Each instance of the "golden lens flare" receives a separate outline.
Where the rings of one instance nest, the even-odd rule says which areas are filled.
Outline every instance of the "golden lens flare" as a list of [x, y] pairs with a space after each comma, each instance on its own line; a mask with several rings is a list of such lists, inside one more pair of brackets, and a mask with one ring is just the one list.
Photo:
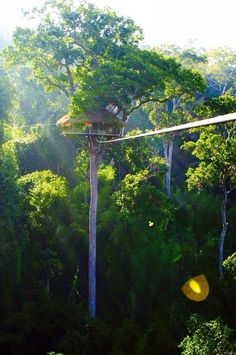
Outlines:
[[197, 302], [203, 301], [208, 297], [209, 291], [209, 285], [206, 277], [202, 274], [192, 278], [185, 283], [181, 289], [185, 296], [190, 299]]
[[190, 288], [195, 292], [199, 294], [200, 292], [201, 294], [201, 288], [199, 284], [194, 280], [190, 280], [189, 283]]

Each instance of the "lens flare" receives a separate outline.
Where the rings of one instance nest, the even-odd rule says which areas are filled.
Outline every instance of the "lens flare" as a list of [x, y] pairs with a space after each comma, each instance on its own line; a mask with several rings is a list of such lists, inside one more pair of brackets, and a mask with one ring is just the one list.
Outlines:
[[209, 291], [209, 285], [207, 280], [205, 276], [203, 274], [194, 277], [189, 280], [185, 283], [181, 289], [185, 296], [190, 299], [197, 302], [203, 301], [208, 297]]
[[201, 288], [199, 284], [199, 283], [194, 280], [190, 280], [189, 283], [190, 288], [195, 292], [199, 294], [200, 292], [201, 294]]

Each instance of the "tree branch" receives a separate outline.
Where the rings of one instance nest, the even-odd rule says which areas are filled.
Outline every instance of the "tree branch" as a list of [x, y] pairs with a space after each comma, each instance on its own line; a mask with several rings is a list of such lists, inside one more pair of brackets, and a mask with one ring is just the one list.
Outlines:
[[61, 91], [69, 98], [70, 96], [69, 92], [61, 85], [58, 83], [53, 82], [50, 78], [46, 76], [42, 76], [38, 75], [34, 72], [35, 79], [36, 78], [42, 80], [47, 80], [50, 85], [60, 90]]
[[[175, 96], [171, 96], [161, 99], [148, 99], [141, 102], [136, 106], [133, 107], [129, 110], [128, 115], [129, 115], [134, 111], [138, 109], [143, 105], [147, 103], [152, 102], [163, 103], [171, 99], [175, 98]], [[178, 95], [182, 96], [184, 94], [182, 93]]]
[[71, 95], [74, 95], [75, 89], [74, 81], [72, 75], [69, 65], [68, 66], [67, 62], [65, 66], [68, 77], [68, 78], [70, 85], [70, 91]]

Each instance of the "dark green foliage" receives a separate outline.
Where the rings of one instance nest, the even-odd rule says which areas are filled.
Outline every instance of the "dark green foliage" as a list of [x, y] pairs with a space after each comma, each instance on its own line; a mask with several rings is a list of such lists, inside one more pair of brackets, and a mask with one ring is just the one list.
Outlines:
[[[8, 319], [1, 323], [0, 351], [6, 355], [15, 353], [22, 354], [38, 354], [36, 355], [46, 354], [51, 348], [60, 352], [65, 350], [65, 353], [79, 354], [76, 349], [85, 349], [88, 343], [88, 332], [86, 328], [86, 318], [83, 311], [80, 307], [66, 303], [63, 299], [48, 299], [43, 293], [37, 293], [36, 301], [25, 304], [21, 312], [9, 314]], [[82, 350], [81, 354], [86, 354], [87, 352]]]

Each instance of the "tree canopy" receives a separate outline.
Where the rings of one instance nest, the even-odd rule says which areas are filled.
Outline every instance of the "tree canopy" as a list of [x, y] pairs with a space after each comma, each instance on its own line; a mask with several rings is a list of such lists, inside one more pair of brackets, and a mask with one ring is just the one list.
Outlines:
[[145, 103], [151, 101], [163, 102], [173, 97], [186, 93], [192, 94], [203, 91], [205, 87], [204, 79], [196, 72], [182, 67], [175, 59], [165, 57], [157, 52], [140, 49], [138, 45], [142, 37], [142, 31], [132, 20], [117, 15], [109, 9], [98, 9], [93, 4], [81, 3], [77, 8], [70, 2], [65, 3], [54, 1], [50, 1], [47, 6], [32, 13], [40, 23], [36, 29], [26, 29], [18, 28], [13, 35], [13, 45], [6, 50], [8, 62], [16, 64], [28, 64], [36, 78], [44, 83], [46, 88], [52, 90], [59, 89], [71, 100], [71, 112], [73, 116], [88, 113], [91, 109], [106, 108], [110, 103], [122, 111], [125, 121], [129, 113], [140, 107]]

